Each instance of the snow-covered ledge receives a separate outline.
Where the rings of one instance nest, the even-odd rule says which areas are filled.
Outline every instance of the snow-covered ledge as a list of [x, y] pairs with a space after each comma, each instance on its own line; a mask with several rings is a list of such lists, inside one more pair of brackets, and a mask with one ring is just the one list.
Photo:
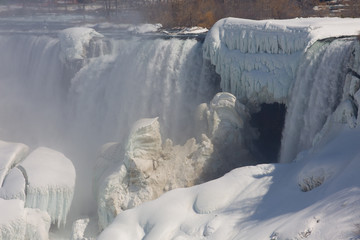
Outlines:
[[316, 41], [320, 39], [358, 34], [359, 19], [320, 18], [316, 18], [281, 20], [265, 20], [259, 21], [243, 19], [227, 18], [217, 22], [208, 33], [203, 46], [204, 52], [204, 58], [209, 59], [212, 64], [216, 66], [216, 72], [221, 75], [221, 86], [222, 90], [234, 94], [241, 102], [254, 104], [279, 102], [287, 104], [289, 93], [294, 80], [299, 61], [306, 49]]

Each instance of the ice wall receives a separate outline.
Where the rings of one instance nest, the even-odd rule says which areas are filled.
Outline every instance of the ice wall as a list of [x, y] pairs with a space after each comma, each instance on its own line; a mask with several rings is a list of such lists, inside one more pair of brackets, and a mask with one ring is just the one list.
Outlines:
[[242, 19], [227, 18], [219, 21], [215, 24], [209, 32], [205, 40], [204, 47], [204, 58], [210, 59], [212, 64], [216, 66], [216, 72], [221, 75], [221, 87], [223, 91], [231, 92], [242, 102], [251, 104], [256, 106], [262, 103], [271, 103], [276, 102], [288, 104], [289, 97], [289, 93], [297, 75], [297, 69], [302, 58], [303, 53], [315, 42], [320, 39], [343, 36], [356, 35], [358, 30], [355, 26], [359, 23], [359, 19], [317, 18], [307, 18], [284, 20], [266, 20], [258, 21]]
[[62, 154], [53, 150], [47, 148], [41, 147], [32, 152], [21, 164], [20, 167], [23, 171], [27, 179], [26, 200], [25, 206], [29, 208], [37, 208], [48, 213], [50, 215], [52, 223], [57, 223], [57, 227], [65, 225], [67, 216], [73, 199], [76, 175], [74, 167], [71, 161]]
[[240, 101], [254, 103], [252, 104], [279, 102], [286, 103], [289, 89], [294, 78], [296, 69], [301, 56], [308, 44], [309, 40], [309, 32], [307, 27], [286, 25], [270, 21], [253, 21], [228, 18], [218, 21], [213, 27], [208, 34], [204, 44], [204, 57], [210, 59], [212, 63], [216, 66], [216, 72], [221, 75], [221, 90], [233, 93]]

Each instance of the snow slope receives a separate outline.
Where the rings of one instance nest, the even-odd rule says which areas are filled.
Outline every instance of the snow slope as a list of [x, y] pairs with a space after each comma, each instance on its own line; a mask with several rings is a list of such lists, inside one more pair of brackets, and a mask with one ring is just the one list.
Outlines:
[[[360, 139], [360, 130], [349, 130], [346, 126], [338, 125], [333, 128], [338, 130], [337, 135], [315, 152], [306, 154], [302, 159], [290, 164], [270, 164], [239, 168], [227, 174], [222, 178], [191, 188], [174, 190], [151, 202], [145, 203], [139, 207], [119, 214], [113, 223], [100, 235], [99, 239], [120, 239], [124, 240], [149, 239], [217, 239], [221, 240], [230, 239], [338, 239], [356, 239], [356, 227], [359, 223], [360, 213], [360, 177], [358, 173], [360, 166], [360, 153], [357, 146]], [[318, 187], [306, 192], [302, 191], [302, 184], [308, 180], [317, 178], [322, 180]]]

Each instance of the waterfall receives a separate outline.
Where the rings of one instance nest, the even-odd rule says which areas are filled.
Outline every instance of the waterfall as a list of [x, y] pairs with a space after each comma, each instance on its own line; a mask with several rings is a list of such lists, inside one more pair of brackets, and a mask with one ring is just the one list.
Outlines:
[[[75, 195], [75, 208], [83, 214], [95, 209], [93, 206], [87, 206], [91, 199], [91, 180], [93, 163], [97, 156], [97, 152], [102, 144], [112, 141], [123, 142], [126, 138], [132, 124], [140, 118], [149, 117], [158, 117], [162, 127], [162, 135], [180, 143], [193, 136], [193, 113], [199, 103], [208, 102], [214, 96], [216, 75], [211, 65], [203, 60], [202, 43], [194, 39], [155, 39], [136, 37], [121, 39], [107, 39], [96, 42], [97, 46], [90, 46], [95, 53], [87, 53], [85, 60], [78, 62], [63, 62], [60, 40], [56, 37], [27, 34], [23, 35], [0, 35], [0, 136], [3, 140], [22, 142], [34, 147], [40, 145], [50, 147], [62, 152], [74, 161], [77, 173], [77, 189]], [[108, 46], [106, 51], [98, 50]]]
[[342, 96], [346, 73], [346, 68], [350, 58], [353, 42], [348, 39], [339, 39], [333, 40], [332, 39], [317, 42], [308, 49], [298, 68], [294, 85], [290, 94], [290, 99], [283, 132], [282, 143], [280, 155], [280, 162], [291, 162], [296, 156], [296, 154], [311, 147], [315, 135], [320, 131], [329, 115], [334, 111]]

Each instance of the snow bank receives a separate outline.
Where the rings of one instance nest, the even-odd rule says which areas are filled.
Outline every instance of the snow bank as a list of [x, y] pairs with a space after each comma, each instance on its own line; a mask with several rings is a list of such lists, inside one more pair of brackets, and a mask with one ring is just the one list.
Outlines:
[[58, 33], [58, 37], [60, 41], [61, 51], [62, 49], [60, 59], [65, 63], [70, 63], [77, 60], [82, 60], [86, 58], [87, 54], [87, 47], [89, 47], [91, 41], [95, 38], [103, 38], [102, 34], [96, 32], [94, 29], [82, 27], [73, 27], [75, 28], [70, 28], [63, 30]]
[[21, 164], [20, 167], [24, 172], [27, 178], [26, 203], [26, 207], [39, 209], [47, 212], [51, 216], [51, 220], [54, 224], [56, 222], [58, 226], [65, 225], [67, 215], [69, 211], [73, 196], [75, 184], [75, 170], [71, 161], [62, 154], [53, 150], [47, 148], [41, 147], [32, 152]]
[[[296, 162], [289, 164], [268, 164], [238, 168], [219, 179], [186, 189], [176, 189], [165, 194], [156, 200], [143, 204], [137, 208], [125, 211], [119, 214], [111, 225], [102, 232], [98, 239], [122, 239], [126, 240], [147, 239], [244, 239], [248, 240], [269, 239], [356, 239], [356, 224], [359, 219], [360, 202], [359, 198], [360, 190], [360, 176], [358, 172], [360, 165], [360, 153], [358, 149], [358, 143], [360, 139], [359, 130], [348, 130], [345, 125], [334, 124], [332, 129], [337, 130], [337, 134], [331, 133], [331, 141], [325, 141], [322, 146], [313, 153], [309, 152]], [[325, 180], [317, 187], [307, 192], [303, 192], [299, 185], [304, 177], [323, 176]]]
[[350, 35], [357, 35], [358, 31], [357, 25], [360, 23], [360, 19], [345, 19], [315, 18], [284, 20], [269, 20], [257, 21], [241, 19], [227, 18], [219, 21], [214, 25], [207, 35], [204, 45], [204, 57], [211, 60], [211, 63], [216, 66], [216, 72], [221, 75], [221, 87], [223, 91], [230, 92], [234, 94], [241, 102], [249, 102], [254, 104], [278, 102], [287, 103], [289, 91], [295, 78], [296, 70], [302, 55], [306, 50], [310, 46], [317, 40], [326, 38]]
[[29, 147], [24, 144], [20, 143], [15, 143], [0, 141], [0, 186], [2, 186], [4, 180], [6, 175], [7, 175], [9, 170], [25, 158], [29, 151]]

